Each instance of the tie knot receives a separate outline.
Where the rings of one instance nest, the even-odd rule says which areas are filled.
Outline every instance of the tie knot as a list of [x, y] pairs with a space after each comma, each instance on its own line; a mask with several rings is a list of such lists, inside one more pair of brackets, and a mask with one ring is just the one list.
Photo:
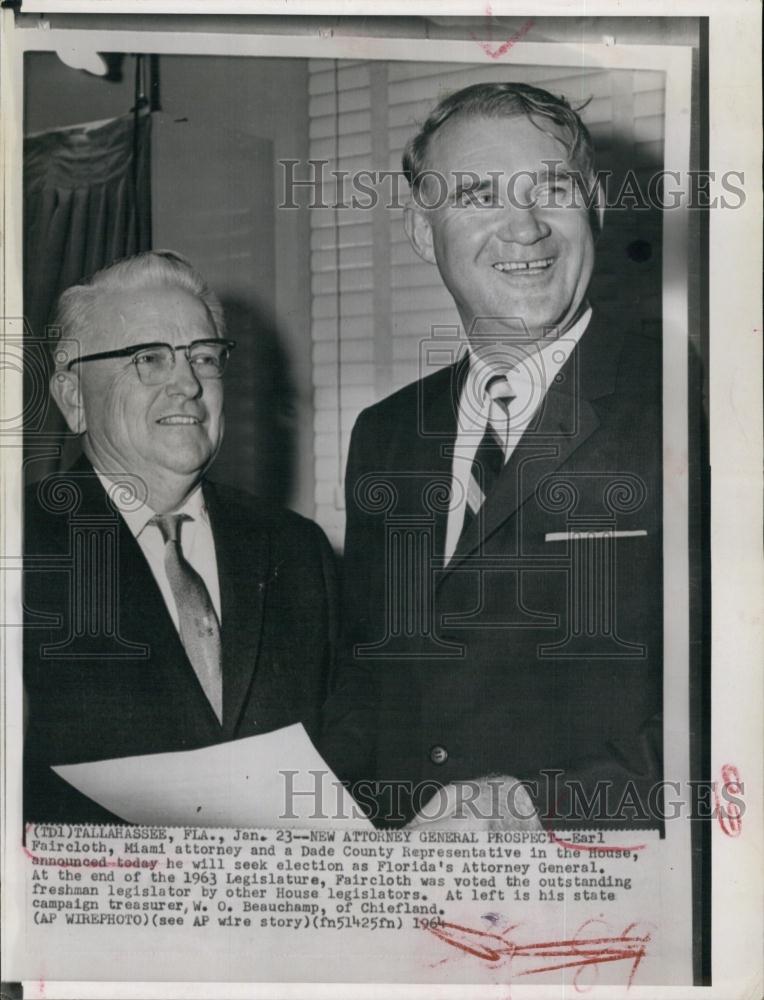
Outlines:
[[172, 513], [171, 514], [155, 515], [148, 523], [157, 527], [161, 533], [164, 543], [173, 542], [179, 542], [180, 530], [180, 526], [183, 522], [191, 519], [188, 514]]

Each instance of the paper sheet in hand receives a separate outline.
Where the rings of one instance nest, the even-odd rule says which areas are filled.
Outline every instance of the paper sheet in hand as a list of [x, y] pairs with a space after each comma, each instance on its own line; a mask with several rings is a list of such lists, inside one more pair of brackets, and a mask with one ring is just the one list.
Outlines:
[[[357, 828], [371, 828], [371, 824], [361, 816], [350, 797], [313, 746], [301, 723], [272, 732], [191, 751], [128, 757], [53, 767], [54, 771], [76, 789], [128, 822], [146, 825], [266, 827], [317, 827], [344, 822]], [[317, 794], [287, 796], [290, 788], [297, 792], [315, 791]], [[290, 776], [281, 772], [298, 772]]]

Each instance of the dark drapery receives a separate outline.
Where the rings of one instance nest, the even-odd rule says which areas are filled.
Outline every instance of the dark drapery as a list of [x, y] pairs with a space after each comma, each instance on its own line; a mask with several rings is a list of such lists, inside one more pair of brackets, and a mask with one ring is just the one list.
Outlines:
[[48, 333], [46, 329], [55, 300], [63, 290], [113, 260], [151, 247], [150, 115], [126, 115], [98, 125], [60, 129], [25, 138], [24, 147], [24, 303], [27, 335], [25, 399], [40, 399], [43, 413], [37, 413], [26, 439], [29, 477], [35, 479], [59, 464], [59, 458], [34, 461], [35, 439], [50, 457], [51, 436], [63, 431], [63, 422], [41, 385], [30, 384], [29, 379], [40, 381], [46, 372]]

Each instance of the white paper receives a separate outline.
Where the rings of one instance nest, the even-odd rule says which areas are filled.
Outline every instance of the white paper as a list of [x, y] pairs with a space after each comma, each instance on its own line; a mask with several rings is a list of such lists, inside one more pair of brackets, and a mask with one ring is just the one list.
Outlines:
[[190, 751], [126, 757], [53, 767], [54, 772], [88, 797], [128, 822], [145, 825], [241, 827], [335, 827], [339, 823], [358, 828], [372, 828], [310, 741], [302, 724], [296, 724], [273, 732]]

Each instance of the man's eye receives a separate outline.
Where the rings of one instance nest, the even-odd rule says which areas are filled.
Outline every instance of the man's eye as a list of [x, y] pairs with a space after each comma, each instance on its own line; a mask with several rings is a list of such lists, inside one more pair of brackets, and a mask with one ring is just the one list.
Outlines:
[[211, 369], [219, 367], [220, 363], [220, 359], [218, 355], [213, 353], [208, 353], [204, 354], [196, 354], [192, 356], [191, 363], [198, 368], [209, 368]]
[[490, 190], [484, 190], [477, 193], [476, 198], [477, 203], [484, 206], [496, 206], [498, 203], [498, 199], [496, 193]]
[[497, 193], [489, 189], [482, 190], [466, 189], [457, 193], [455, 202], [458, 207], [468, 207], [473, 206], [490, 207], [494, 207], [498, 205]]
[[562, 179], [561, 180], [551, 181], [537, 187], [534, 191], [533, 200], [541, 204], [547, 204], [559, 205], [563, 203], [562, 199], [568, 195], [570, 191], [570, 181]]
[[160, 353], [155, 351], [147, 351], [139, 354], [135, 355], [134, 360], [135, 364], [142, 367], [149, 367], [156, 366], [161, 363], [162, 358]]

